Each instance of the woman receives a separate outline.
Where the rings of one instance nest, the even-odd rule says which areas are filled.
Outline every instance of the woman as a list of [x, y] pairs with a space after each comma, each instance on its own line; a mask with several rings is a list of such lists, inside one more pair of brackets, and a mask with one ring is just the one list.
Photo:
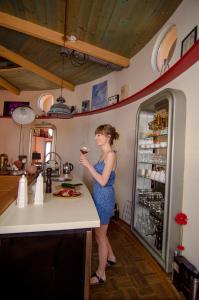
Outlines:
[[115, 128], [108, 124], [100, 125], [95, 131], [95, 137], [96, 143], [101, 149], [101, 155], [97, 164], [93, 167], [89, 162], [85, 154], [80, 154], [80, 163], [85, 167], [86, 167], [94, 179], [94, 182], [92, 195], [99, 215], [100, 221], [100, 227], [95, 229], [95, 236], [98, 246], [99, 264], [97, 269], [95, 273], [91, 276], [90, 283], [92, 285], [106, 282], [106, 277], [105, 270], [107, 265], [111, 266], [116, 263], [116, 258], [114, 254], [108, 239], [107, 235], [108, 225], [111, 217], [112, 217], [115, 204], [114, 190], [113, 186], [115, 179], [116, 157], [116, 153], [112, 149], [113, 141], [119, 138], [119, 134], [116, 132]]

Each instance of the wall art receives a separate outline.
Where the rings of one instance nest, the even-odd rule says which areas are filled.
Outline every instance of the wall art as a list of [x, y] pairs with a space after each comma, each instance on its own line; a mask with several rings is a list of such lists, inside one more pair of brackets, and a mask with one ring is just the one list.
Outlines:
[[117, 95], [114, 95], [110, 97], [108, 97], [108, 105], [112, 105], [118, 103], [119, 101], [119, 94], [115, 94]]
[[124, 84], [121, 88], [121, 100], [126, 99], [128, 97], [129, 93], [129, 85], [128, 84]]
[[82, 102], [82, 106], [81, 111], [84, 112], [90, 111], [90, 100], [85, 100], [83, 101]]
[[197, 39], [197, 26], [195, 26], [187, 36], [182, 40], [181, 49], [181, 57], [194, 45]]
[[91, 106], [92, 110], [98, 109], [106, 106], [107, 104], [107, 81], [103, 81], [105, 82], [102, 82], [93, 86], [92, 89], [92, 101]]
[[29, 106], [30, 103], [29, 102], [15, 101], [4, 101], [3, 116], [10, 116], [12, 115], [12, 111], [16, 108], [22, 106]]

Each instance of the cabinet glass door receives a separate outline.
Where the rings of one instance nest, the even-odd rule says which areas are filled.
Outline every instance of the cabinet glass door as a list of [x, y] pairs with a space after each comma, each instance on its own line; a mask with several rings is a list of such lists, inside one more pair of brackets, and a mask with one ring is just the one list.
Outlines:
[[183, 187], [183, 183], [185, 140], [186, 108], [186, 100], [184, 92], [172, 89], [166, 89], [144, 101], [140, 104], [137, 115], [136, 132], [136, 143], [134, 153], [134, 172], [131, 223], [131, 230], [143, 245], [168, 273], [171, 271], [174, 254], [180, 241], [180, 233], [179, 226], [175, 221], [175, 217], [178, 212], [182, 211]]
[[133, 218], [134, 222], [133, 226], [136, 231], [155, 252], [160, 256], [164, 255], [163, 251], [165, 242], [163, 233], [164, 231], [166, 215], [165, 208], [165, 193], [167, 166], [168, 127], [169, 102], [165, 100], [165, 101], [154, 103], [141, 109], [139, 113], [138, 120], [137, 138], [136, 169], [135, 187], [134, 216]]

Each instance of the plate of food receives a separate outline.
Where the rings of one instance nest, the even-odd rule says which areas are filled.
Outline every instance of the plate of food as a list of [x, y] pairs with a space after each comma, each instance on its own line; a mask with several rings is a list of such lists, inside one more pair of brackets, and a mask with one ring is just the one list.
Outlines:
[[64, 188], [62, 189], [61, 189], [58, 191], [53, 193], [54, 196], [60, 197], [75, 198], [80, 196], [81, 194], [81, 192], [77, 191], [73, 190], [75, 189]]

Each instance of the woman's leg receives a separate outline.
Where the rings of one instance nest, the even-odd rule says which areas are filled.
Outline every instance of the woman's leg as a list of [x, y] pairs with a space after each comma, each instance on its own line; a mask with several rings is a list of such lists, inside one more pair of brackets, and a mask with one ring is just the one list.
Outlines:
[[[104, 280], [106, 279], [106, 275], [105, 272], [108, 254], [107, 238], [106, 234], [107, 234], [108, 225], [101, 225], [100, 227], [95, 229], [95, 235], [98, 246], [98, 250], [99, 262], [98, 268], [96, 272], [98, 276]], [[95, 277], [92, 277], [90, 281], [91, 284], [93, 284], [97, 282], [99, 280]]]
[[106, 236], [106, 239], [108, 251], [107, 259], [111, 261], [116, 262], [116, 258], [114, 254], [108, 238], [108, 236]]

